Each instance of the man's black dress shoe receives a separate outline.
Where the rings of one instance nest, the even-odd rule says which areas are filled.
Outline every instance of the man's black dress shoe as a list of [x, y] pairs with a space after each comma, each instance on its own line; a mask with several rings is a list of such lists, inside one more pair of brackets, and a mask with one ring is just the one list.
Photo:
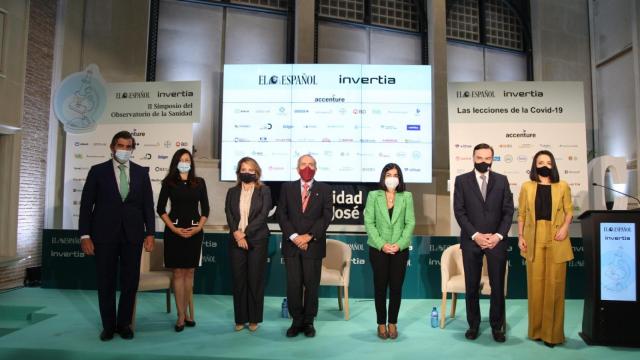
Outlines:
[[286, 336], [289, 337], [295, 337], [301, 332], [301, 328], [297, 326], [293, 325], [292, 324], [288, 330], [287, 329]]
[[304, 335], [307, 337], [314, 337], [316, 333], [316, 331], [313, 325], [314, 324], [308, 324], [303, 327]]
[[478, 336], [479, 332], [478, 328], [469, 328], [465, 333], [465, 338], [469, 339], [470, 340], [475, 340]]
[[492, 329], [492, 333], [493, 337], [496, 342], [505, 342], [506, 340], [506, 338], [504, 332], [500, 330]]
[[131, 329], [131, 328], [127, 326], [128, 327], [118, 329], [118, 331], [117, 331], [122, 339], [124, 339], [129, 340], [134, 338], [134, 333]]
[[186, 320], [185, 318], [184, 322], [185, 326], [190, 327], [194, 327], [196, 326], [196, 322], [193, 320]]
[[112, 340], [114, 336], [114, 332], [112, 331], [103, 330], [100, 335], [100, 340], [103, 341], [107, 341]]

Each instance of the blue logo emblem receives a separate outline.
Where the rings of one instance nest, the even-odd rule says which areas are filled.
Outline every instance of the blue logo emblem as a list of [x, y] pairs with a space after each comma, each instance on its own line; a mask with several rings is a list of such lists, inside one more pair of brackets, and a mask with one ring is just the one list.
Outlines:
[[82, 72], [73, 73], [65, 78], [61, 83], [57, 89], [54, 96], [54, 112], [59, 121], [63, 124], [65, 131], [69, 133], [84, 133], [93, 131], [105, 110], [107, 100], [105, 83], [96, 64], [91, 64]]

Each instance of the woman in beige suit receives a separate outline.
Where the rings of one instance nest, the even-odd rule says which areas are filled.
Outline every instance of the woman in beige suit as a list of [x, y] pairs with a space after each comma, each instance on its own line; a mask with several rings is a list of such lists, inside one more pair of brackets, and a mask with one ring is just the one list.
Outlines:
[[541, 150], [534, 156], [530, 172], [530, 181], [523, 183], [520, 191], [518, 209], [518, 243], [522, 256], [526, 258], [528, 298], [528, 337], [535, 340], [542, 340], [546, 346], [551, 347], [564, 342], [564, 304], [567, 262], [573, 259], [573, 252], [568, 233], [573, 214], [573, 207], [570, 187], [566, 182], [559, 179], [559, 174], [553, 154], [546, 150]]

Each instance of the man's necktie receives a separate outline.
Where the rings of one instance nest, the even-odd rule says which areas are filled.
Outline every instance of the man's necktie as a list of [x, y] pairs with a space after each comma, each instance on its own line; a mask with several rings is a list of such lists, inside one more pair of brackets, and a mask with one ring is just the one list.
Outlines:
[[482, 179], [481, 188], [481, 193], [484, 201], [485, 199], [486, 201], [487, 190], [487, 186], [486, 175], [480, 175], [481, 181]]
[[117, 167], [120, 169], [119, 180], [119, 189], [121, 197], [123, 201], [125, 200], [129, 192], [129, 185], [126, 172], [125, 170], [126, 166], [123, 164], [121, 164]]
[[309, 185], [308, 183], [304, 183], [303, 185], [302, 198], [302, 211], [305, 212], [309, 199]]

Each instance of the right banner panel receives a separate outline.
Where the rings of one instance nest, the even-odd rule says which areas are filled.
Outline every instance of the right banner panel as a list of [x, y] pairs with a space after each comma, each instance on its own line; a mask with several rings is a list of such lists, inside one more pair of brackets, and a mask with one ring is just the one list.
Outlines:
[[[473, 170], [473, 149], [476, 144], [487, 143], [495, 149], [492, 170], [508, 177], [514, 197], [514, 203], [517, 210], [520, 185], [528, 179], [533, 157], [539, 150], [548, 150], [554, 153], [561, 179], [570, 185], [572, 193], [575, 219], [588, 207], [588, 183], [586, 134], [583, 84], [579, 82], [488, 82], [458, 83], [448, 83], [450, 166], [450, 178], [451, 204], [453, 200], [453, 182], [456, 176]], [[451, 207], [451, 235], [459, 235], [459, 229]], [[517, 235], [517, 226], [514, 221], [510, 235]]]

